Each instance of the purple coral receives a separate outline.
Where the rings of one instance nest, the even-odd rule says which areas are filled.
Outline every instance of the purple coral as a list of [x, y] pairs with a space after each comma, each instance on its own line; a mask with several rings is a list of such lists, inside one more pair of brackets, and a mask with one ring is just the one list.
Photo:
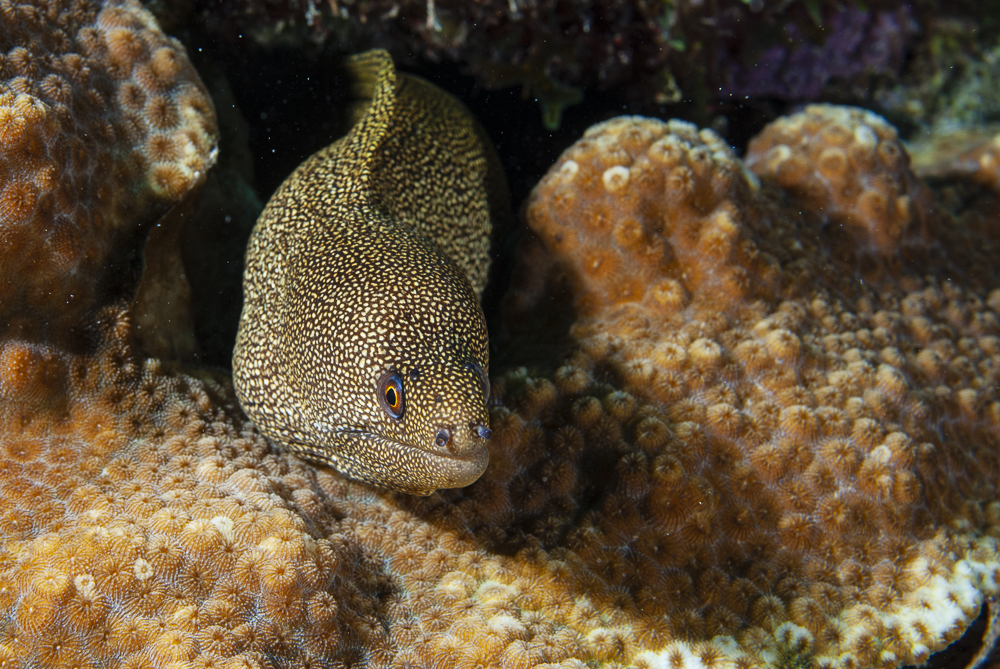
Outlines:
[[421, 56], [434, 60], [445, 58], [462, 63], [492, 85], [527, 84], [536, 92], [547, 85], [608, 87], [655, 74], [664, 67], [670, 50], [667, 44], [670, 3], [626, 0], [476, 0], [371, 0], [365, 3], [342, 0], [198, 0], [195, 7], [210, 31], [222, 37], [251, 36], [262, 42], [275, 41], [279, 32], [284, 43], [332, 42], [385, 46], [400, 60]]
[[848, 81], [867, 75], [897, 76], [903, 67], [908, 47], [918, 28], [909, 4], [893, 11], [864, 11], [852, 6], [828, 12], [821, 28], [826, 38], [819, 41], [809, 38], [798, 24], [789, 21], [783, 28], [786, 45], [760, 46], [748, 42], [752, 31], [739, 30], [740, 40], [717, 52], [716, 67], [718, 82], [713, 88], [719, 97], [769, 97], [790, 100], [817, 99], [827, 85], [835, 80]]

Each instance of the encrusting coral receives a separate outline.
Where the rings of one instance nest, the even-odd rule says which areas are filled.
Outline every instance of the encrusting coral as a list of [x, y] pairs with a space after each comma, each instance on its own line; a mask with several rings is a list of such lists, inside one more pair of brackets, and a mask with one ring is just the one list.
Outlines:
[[895, 129], [879, 116], [862, 109], [831, 105], [810, 105], [803, 111], [773, 122], [751, 141], [746, 158], [747, 166], [763, 179], [773, 180], [815, 212], [822, 212], [832, 226], [842, 227], [848, 245], [857, 251], [884, 256], [896, 255], [902, 246], [925, 243], [931, 194], [909, 169], [909, 160]]
[[308, 466], [275, 452], [240, 414], [227, 381], [182, 374], [153, 360], [138, 361], [130, 351], [131, 328], [127, 315], [107, 308], [93, 337], [102, 342], [91, 356], [76, 356], [18, 341], [0, 347], [0, 433], [4, 456], [0, 484], [5, 499], [0, 521], [0, 661], [21, 666], [109, 667], [217, 666], [222, 659], [243, 660], [242, 666], [264, 666], [264, 655], [302, 666], [319, 657], [349, 661], [379, 628], [378, 601], [356, 564], [355, 549], [317, 538], [317, 528], [300, 511], [323, 506]]
[[914, 172], [920, 177], [941, 185], [960, 186], [968, 192], [970, 184], [977, 184], [1000, 196], [1000, 134], [997, 127], [985, 125], [955, 130], [951, 129], [930, 134], [924, 138], [908, 143], [907, 147], [912, 155]]
[[[725, 302], [745, 297], [752, 281], [768, 283], [774, 260], [762, 255], [745, 232], [749, 221], [759, 215], [751, 208], [743, 208], [756, 184], [719, 136], [683, 122], [623, 118], [593, 127], [563, 155], [563, 160], [545, 179], [538, 193], [552, 190], [552, 197], [537, 196], [530, 202], [529, 219], [534, 230], [552, 252], [574, 264], [575, 307], [580, 315], [599, 313], [622, 303], [637, 304], [666, 316], [684, 307], [695, 292], [705, 298]], [[648, 191], [663, 193], [661, 198], [646, 198]], [[585, 206], [586, 216], [575, 216]]]
[[0, 236], [6, 248], [0, 267], [0, 281], [5, 287], [0, 316], [11, 333], [45, 326], [50, 334], [67, 328], [93, 305], [95, 291], [101, 287], [94, 279], [101, 264], [120, 261], [123, 240], [133, 241], [128, 233], [151, 223], [202, 178], [215, 159], [215, 120], [212, 104], [179, 43], [160, 32], [151, 15], [136, 2], [28, 2], [0, 1]]
[[[997, 593], [1000, 408], [995, 388], [1000, 375], [1000, 295], [989, 252], [964, 256], [967, 287], [932, 263], [870, 285], [857, 281], [853, 260], [837, 260], [838, 236], [823, 230], [823, 212], [801, 215], [733, 169], [738, 162], [711, 133], [684, 124], [631, 117], [598, 124], [562, 156], [528, 201], [527, 218], [550, 262], [526, 262], [519, 269], [546, 309], [545, 286], [567, 282], [577, 294], [577, 320], [569, 334], [576, 350], [552, 376], [498, 381], [505, 405], [518, 408], [534, 460], [512, 479], [535, 490], [510, 496], [520, 513], [545, 508], [529, 533], [539, 541], [550, 535], [602, 577], [588, 587], [630, 611], [629, 659], [653, 665], [711, 650], [740, 664], [814, 662], [821, 666], [895, 666], [918, 663], [956, 638], [977, 615], [984, 598]], [[643, 291], [616, 290], [625, 283], [611, 260], [626, 256], [650, 286], [671, 285], [669, 308]], [[569, 499], [588, 499], [586, 521], [561, 525], [558, 509], [577, 509], [557, 494], [566, 480], [577, 486], [588, 470], [593, 479]], [[934, 232], [943, 247], [978, 243], [957, 221]], [[524, 322], [531, 299], [510, 300], [511, 320]], [[567, 442], [588, 466], [565, 466]], [[505, 420], [498, 421], [494, 439], [509, 439]]]
[[[656, 652], [678, 666], [741, 666], [821, 655], [821, 649], [847, 642], [857, 663], [893, 666], [924, 655], [961, 632], [960, 617], [974, 615], [980, 594], [962, 579], [963, 569], [982, 573], [993, 544], [981, 538], [976, 560], [962, 559], [963, 539], [936, 536], [919, 553], [879, 535], [889, 518], [861, 491], [824, 516], [824, 532], [853, 527], [856, 537], [843, 546], [823, 540], [823, 550], [807, 550], [819, 537], [804, 515], [795, 527], [785, 526], [785, 507], [761, 481], [733, 447], [720, 453], [718, 438], [695, 419], [678, 423], [636, 394], [595, 382], [595, 369], [582, 358], [545, 379], [514, 370], [498, 380], [492, 466], [474, 487], [425, 498], [385, 494], [307, 465], [270, 447], [239, 414], [227, 380], [132, 357], [127, 316], [109, 308], [93, 338], [104, 343], [88, 358], [12, 341], [0, 353], [4, 393], [0, 425], [6, 458], [0, 477], [4, 500], [0, 562], [0, 658], [45, 666], [311, 666], [337, 662], [387, 666], [583, 666], [583, 661], [658, 666]], [[920, 615], [888, 617], [880, 607], [912, 585], [922, 583], [934, 646], [913, 648], [906, 634], [921, 625]], [[996, 523], [995, 505], [986, 507], [973, 526]], [[846, 444], [839, 462], [868, 461]], [[900, 437], [889, 435], [874, 451], [900, 446]], [[785, 474], [801, 467], [788, 458]], [[787, 545], [772, 554], [778, 536]]]

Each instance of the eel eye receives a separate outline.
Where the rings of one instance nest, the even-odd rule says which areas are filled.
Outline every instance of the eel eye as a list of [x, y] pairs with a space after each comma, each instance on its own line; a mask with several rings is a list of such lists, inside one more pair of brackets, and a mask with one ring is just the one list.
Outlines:
[[394, 370], [389, 370], [382, 375], [378, 383], [378, 391], [377, 391], [379, 402], [385, 412], [394, 419], [398, 420], [402, 418], [404, 412], [405, 404], [403, 392], [402, 380], [399, 374]]
[[471, 361], [466, 363], [466, 368], [475, 371], [480, 378], [483, 394], [484, 402], [488, 402], [490, 394], [490, 385], [488, 377], [484, 369], [477, 363], [472, 361]]

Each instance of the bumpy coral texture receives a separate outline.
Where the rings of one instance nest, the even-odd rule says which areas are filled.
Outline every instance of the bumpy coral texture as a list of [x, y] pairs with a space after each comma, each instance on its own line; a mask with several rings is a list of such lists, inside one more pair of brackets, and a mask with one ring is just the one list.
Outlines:
[[13, 329], [38, 328], [45, 313], [53, 331], [93, 305], [96, 272], [130, 231], [153, 220], [192, 187], [214, 160], [216, 134], [213, 107], [180, 44], [162, 33], [149, 13], [132, 0], [111, 1], [103, 5], [92, 1], [32, 2], [1, 0], [0, 5], [0, 239], [6, 247], [0, 266], [0, 282], [6, 287], [0, 313]]
[[387, 643], [381, 597], [387, 587], [352, 545], [322, 538], [320, 528], [338, 509], [316, 484], [314, 472], [305, 464], [275, 452], [241, 415], [227, 381], [178, 373], [154, 360], [136, 360], [130, 350], [131, 323], [123, 313], [110, 309], [101, 313], [100, 347], [92, 356], [77, 356], [15, 340], [0, 347], [0, 439], [3, 455], [0, 483], [4, 501], [0, 523], [0, 660], [5, 666], [114, 667], [221, 666], [307, 666], [318, 658], [350, 664]]
[[[891, 489], [908, 471], [893, 458], [908, 447], [898, 433], [880, 434], [878, 418], [841, 427], [843, 457], [861, 480], [873, 460], [891, 482], [850, 488], [845, 465], [832, 474], [822, 468], [827, 459], [781, 432], [776, 471], [742, 455], [743, 436], [722, 437], [699, 408], [717, 376], [709, 376], [696, 401], [663, 406], [642, 399], [643, 389], [596, 381], [615, 367], [614, 357], [592, 345], [547, 377], [516, 369], [497, 379], [490, 467], [480, 483], [426, 498], [387, 494], [307, 465], [268, 446], [239, 412], [227, 379], [187, 373], [132, 355], [128, 316], [108, 308], [92, 338], [100, 343], [93, 356], [72, 355], [38, 345], [7, 342], [0, 351], [0, 439], [5, 457], [0, 473], [4, 505], [0, 520], [0, 658], [11, 665], [161, 667], [367, 666], [426, 667], [638, 666], [723, 667], [807, 660], [844, 646], [840, 664], [893, 666], [920, 659], [958, 634], [981, 600], [969, 573], [988, 579], [992, 541], [975, 535], [1000, 523], [998, 504], [969, 505], [982, 482], [971, 475], [938, 481], [932, 491], [955, 501], [954, 529], [906, 524], [905, 505]], [[945, 448], [917, 455], [917, 471], [942, 472], [935, 458], [970, 469]], [[822, 515], [807, 515], [824, 472]], [[909, 543], [900, 527], [932, 537]], [[993, 469], [995, 456], [975, 464]], [[853, 431], [873, 430], [863, 442]]]
[[[941, 279], [933, 265], [907, 268], [902, 277], [867, 287], [830, 253], [839, 243], [818, 217], [799, 218], [751, 187], [727, 191], [726, 210], [757, 212], [756, 219], [728, 216], [728, 237], [769, 251], [774, 296], [762, 301], [750, 284], [722, 303], [703, 287], [712, 261], [725, 282], [755, 254], [704, 255], [692, 273], [660, 258], [685, 258], [668, 241], [710, 235], [720, 202], [709, 198], [673, 222], [662, 215], [667, 202], [679, 209], [677, 190], [663, 187], [679, 167], [664, 167], [660, 179], [631, 180], [669, 145], [697, 146], [687, 126], [640, 119], [619, 119], [597, 126], [562, 157], [532, 195], [527, 216], [558, 268], [592, 294], [612, 295], [621, 278], [611, 272], [605, 285], [581, 248], [621, 253], [620, 227], [627, 222], [647, 237], [652, 260], [640, 269], [654, 285], [657, 270], [683, 297], [670, 313], [643, 295], [583, 315], [570, 331], [576, 350], [554, 374], [499, 382], [504, 404], [520, 411], [511, 421], [497, 415], [496, 440], [531, 441], [530, 461], [512, 475], [514, 516], [500, 544], [522, 528], [563, 560], [586, 564], [595, 577], [586, 591], [629, 612], [628, 659], [651, 662], [713, 650], [741, 662], [815, 661], [832, 666], [894, 666], [921, 662], [960, 634], [998, 587], [1000, 405], [995, 388], [1000, 375], [1000, 289], [989, 256], [967, 255], [968, 271], [994, 290]], [[729, 177], [729, 158], [706, 163], [701, 184]], [[948, 231], [939, 241], [945, 246], [972, 241]], [[553, 271], [536, 262], [522, 264], [520, 271]], [[629, 189], [619, 188], [614, 175], [630, 174]]]
[[747, 155], [747, 166], [763, 179], [772, 180], [791, 193], [813, 212], [822, 213], [833, 228], [843, 228], [849, 251], [895, 257], [903, 246], [921, 244], [926, 234], [930, 216], [929, 191], [909, 170], [909, 159], [895, 129], [879, 116], [862, 109], [832, 105], [810, 105], [802, 112], [775, 121], [750, 142]]
[[624, 117], [591, 127], [541, 183], [528, 208], [532, 229], [555, 254], [573, 267], [572, 280], [576, 308], [582, 316], [598, 313], [624, 305], [639, 305], [667, 316], [683, 308], [693, 296], [725, 304], [763, 289], [774, 280], [774, 258], [762, 254], [745, 232], [759, 220], [759, 211], [747, 206], [756, 187], [754, 178], [745, 171], [740, 161], [716, 134], [681, 121], [662, 122], [638, 117]]

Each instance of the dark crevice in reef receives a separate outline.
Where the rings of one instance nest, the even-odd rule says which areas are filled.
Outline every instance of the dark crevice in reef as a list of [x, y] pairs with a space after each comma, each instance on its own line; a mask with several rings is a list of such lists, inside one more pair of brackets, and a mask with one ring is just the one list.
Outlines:
[[[984, 604], [979, 615], [960, 638], [941, 651], [931, 656], [924, 665], [920, 665], [920, 669], [957, 669], [962, 668], [977, 669], [977, 665], [971, 664], [981, 650], [987, 634], [990, 612], [990, 607]], [[997, 655], [995, 646], [989, 658], [996, 659]], [[902, 669], [916, 669], [916, 667], [907, 666]], [[984, 663], [977, 663], [980, 667]]]

